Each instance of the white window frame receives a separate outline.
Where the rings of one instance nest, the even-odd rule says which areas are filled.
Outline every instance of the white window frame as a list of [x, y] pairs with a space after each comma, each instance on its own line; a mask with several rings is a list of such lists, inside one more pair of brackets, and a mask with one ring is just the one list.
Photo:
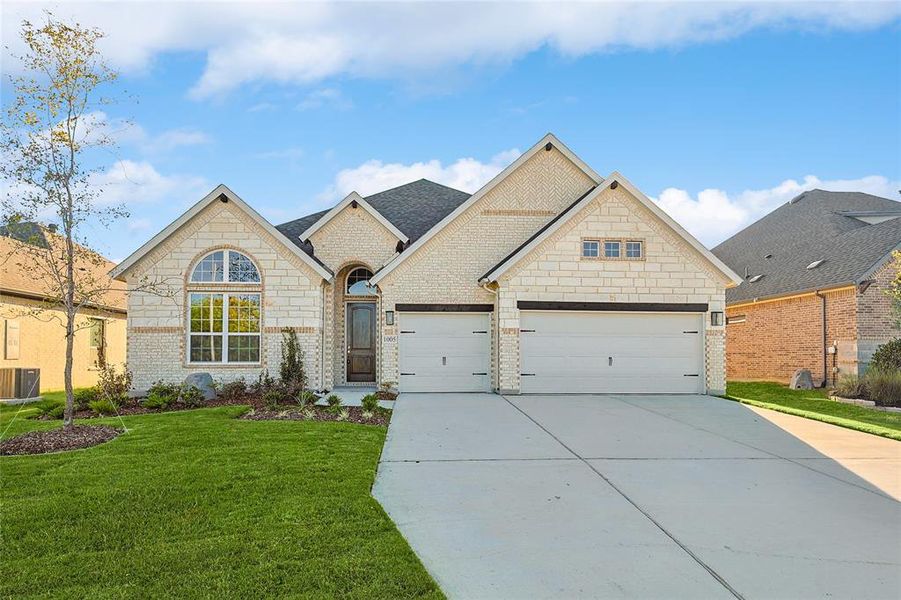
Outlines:
[[[227, 290], [215, 290], [189, 290], [186, 314], [186, 365], [245, 365], [252, 366], [262, 364], [262, 338], [263, 320], [262, 293], [257, 291]], [[223, 295], [222, 332], [191, 332], [191, 301], [194, 294], [213, 296], [218, 295]], [[259, 332], [243, 332], [230, 334], [228, 330], [228, 320], [230, 295], [257, 296], [259, 311]], [[222, 350], [222, 356], [220, 361], [191, 361], [191, 337], [193, 335], [214, 337], [221, 336], [223, 341]], [[229, 361], [228, 356], [230, 335], [239, 336], [253, 336], [259, 338], [260, 342], [259, 349], [259, 356], [257, 361]]]
[[[644, 258], [644, 244], [642, 240], [626, 240], [624, 243], [624, 248], [625, 252], [623, 258], [630, 260], [639, 260]], [[638, 256], [629, 256], [629, 244], [638, 244]]]
[[[219, 248], [211, 250], [194, 263], [188, 281], [189, 285], [216, 285], [258, 286], [262, 284], [262, 277], [260, 269], [256, 262], [249, 255], [242, 251], [229, 248]], [[232, 252], [244, 256], [255, 267], [258, 277], [258, 281], [229, 281], [229, 254]], [[223, 252], [223, 281], [202, 281], [194, 280], [194, 275], [201, 262], [216, 252]]]
[[[610, 260], [615, 260], [623, 258], [623, 244], [621, 240], [615, 239], [605, 239], [603, 242], [603, 253], [602, 258]], [[616, 244], [617, 252], [617, 256], [607, 256], [607, 244]]]
[[[581, 255], [582, 258], [586, 258], [595, 259], [600, 258], [601, 245], [599, 240], [584, 239], [582, 240]], [[586, 244], [593, 244], [595, 248], [595, 255], [586, 254]]]

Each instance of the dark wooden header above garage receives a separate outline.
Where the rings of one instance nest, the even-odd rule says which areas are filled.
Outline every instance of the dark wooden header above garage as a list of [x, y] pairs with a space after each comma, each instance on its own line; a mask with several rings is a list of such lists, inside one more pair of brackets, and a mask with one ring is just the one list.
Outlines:
[[707, 312], [709, 304], [703, 303], [631, 303], [609, 302], [558, 302], [536, 301], [517, 301], [517, 307], [522, 310], [586, 311], [644, 312], [677, 312], [698, 313]]
[[399, 312], [472, 312], [478, 313], [485, 312], [493, 312], [494, 308], [493, 304], [395, 304], [395, 310]]

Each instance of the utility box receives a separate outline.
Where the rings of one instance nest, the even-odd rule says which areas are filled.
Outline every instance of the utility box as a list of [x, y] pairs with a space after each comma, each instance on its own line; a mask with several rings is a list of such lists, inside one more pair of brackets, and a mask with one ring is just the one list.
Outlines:
[[9, 399], [24, 399], [36, 397], [40, 395], [40, 369], [36, 368], [4, 368], [0, 370], [0, 398]]

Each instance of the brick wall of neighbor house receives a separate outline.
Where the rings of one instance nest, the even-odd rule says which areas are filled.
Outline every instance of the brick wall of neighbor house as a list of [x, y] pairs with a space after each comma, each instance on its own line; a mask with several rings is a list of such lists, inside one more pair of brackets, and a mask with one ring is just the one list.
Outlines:
[[[47, 310], [41, 302], [4, 295], [0, 304], [0, 368], [39, 368], [41, 372], [41, 392], [61, 390], [64, 386], [65, 331], [61, 324], [65, 318], [63, 312], [58, 310]], [[88, 309], [82, 311], [76, 321], [77, 330], [75, 335], [73, 358], [73, 383], [75, 387], [87, 387], [97, 384], [96, 352], [91, 348], [91, 336], [88, 327], [90, 318], [104, 319], [106, 326], [106, 362], [119, 367], [125, 363], [126, 353], [126, 318], [123, 314], [102, 312]], [[5, 351], [5, 337], [7, 325], [11, 320], [19, 324], [19, 355], [17, 359], [8, 358]]]
[[[163, 283], [172, 296], [163, 297], [146, 292], [130, 291], [128, 311], [129, 330], [128, 345], [128, 363], [134, 374], [134, 389], [145, 390], [156, 380], [179, 381], [191, 372], [210, 372], [216, 380], [229, 380], [241, 377], [254, 380], [263, 369], [277, 371], [280, 358], [281, 329], [286, 327], [295, 329], [305, 353], [305, 361], [311, 387], [320, 387], [322, 295], [321, 278], [301, 259], [235, 205], [216, 202], [207, 207], [136, 264], [128, 278], [130, 290], [144, 278]], [[237, 287], [242, 290], [260, 290], [262, 294], [261, 364], [252, 366], [186, 365], [186, 279], [195, 262], [210, 250], [225, 247], [234, 248], [250, 256], [261, 270], [262, 286]], [[235, 289], [236, 286], [209, 284], [189, 288], [198, 290]]]
[[[727, 324], [726, 328], [727, 378], [737, 380], [766, 380], [787, 383], [796, 369], [803, 368], [809, 369], [816, 383], [822, 384], [824, 378], [822, 328], [822, 300], [812, 293], [796, 297], [728, 307], [726, 312], [728, 320], [744, 315], [745, 322]], [[825, 292], [827, 311], [827, 345], [836, 344], [835, 364], [839, 369], [839, 374], [856, 372], [857, 365], [855, 294], [853, 288]], [[831, 383], [832, 355], [827, 355], [826, 373]]]
[[[707, 303], [710, 311], [723, 311], [725, 280], [694, 250], [625, 190], [621, 187], [614, 190], [607, 189], [500, 278], [500, 339], [501, 353], [500, 386], [502, 390], [518, 391], [520, 382], [519, 349], [519, 311], [516, 307], [517, 300], [558, 301]], [[641, 260], [582, 259], [581, 253], [582, 238], [608, 238], [644, 240], [645, 258]], [[722, 393], [725, 389], [723, 326], [711, 327], [709, 316], [705, 316], [706, 332], [706, 385], [711, 393]]]
[[[324, 355], [326, 359], [323, 387], [330, 388], [345, 383], [346, 360], [345, 345], [345, 318], [346, 302], [355, 298], [345, 296], [346, 277], [354, 267], [363, 266], [375, 272], [395, 256], [398, 238], [367, 211], [361, 207], [347, 206], [326, 224], [312, 235], [310, 240], [314, 247], [316, 256], [326, 264], [336, 274], [335, 282], [326, 289], [325, 342]], [[377, 346], [382, 336], [377, 334]]]
[[[383, 310], [393, 310], [396, 303], [495, 303], [495, 295], [479, 287], [478, 279], [489, 269], [590, 188], [593, 184], [590, 178], [555, 148], [550, 151], [538, 152], [437, 234], [381, 281]], [[398, 350], [396, 340], [397, 327], [387, 327], [382, 330], [386, 340], [382, 346], [382, 378], [398, 381]], [[492, 385], [497, 386], [497, 371], [492, 364]], [[492, 317], [492, 327], [497, 326]]]
[[890, 260], [871, 277], [875, 281], [857, 298], [858, 316], [858, 359], [863, 373], [877, 347], [894, 338], [901, 337], [901, 333], [894, 324], [890, 297], [886, 293], [896, 273], [894, 262]]

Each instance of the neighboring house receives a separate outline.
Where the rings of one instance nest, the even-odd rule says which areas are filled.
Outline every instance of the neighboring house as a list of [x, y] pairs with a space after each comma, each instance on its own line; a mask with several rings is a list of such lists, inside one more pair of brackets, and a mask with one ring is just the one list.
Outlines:
[[[0, 228], [0, 313], [3, 347], [0, 356], [0, 368], [40, 368], [40, 391], [62, 390], [64, 386], [65, 340], [65, 312], [52, 306], [53, 288], [40, 274], [40, 270], [29, 265], [35, 258], [21, 250], [23, 242], [45, 249], [62, 242], [62, 238], [50, 229], [27, 223]], [[98, 256], [96, 261], [83, 261], [77, 269], [113, 288], [100, 303], [84, 307], [78, 315], [74, 344], [73, 383], [77, 388], [97, 384], [98, 361], [102, 356], [110, 364], [124, 365], [126, 356], [126, 301], [124, 284], [109, 279], [108, 272], [115, 264]]]
[[401, 391], [602, 392], [721, 392], [725, 385], [723, 312], [725, 288], [741, 279], [617, 172], [603, 178], [549, 134], [471, 196], [424, 179], [364, 198], [354, 192], [328, 210], [274, 227], [226, 187], [221, 185], [119, 265], [112, 274], [133, 286], [140, 281], [168, 281], [175, 296], [167, 298], [136, 292], [129, 294], [129, 363], [140, 389], [158, 379], [177, 380], [196, 370], [210, 372], [216, 379], [256, 378], [263, 368], [277, 373], [283, 328], [295, 330], [304, 349], [310, 387], [320, 389], [388, 381], [398, 382]]
[[810, 369], [815, 381], [832, 383], [839, 374], [863, 374], [873, 352], [881, 344], [901, 334], [893, 328], [890, 298], [884, 293], [895, 274], [890, 253], [901, 247], [901, 202], [861, 193], [812, 190], [801, 194], [713, 249], [713, 253], [745, 278], [740, 286], [727, 290], [727, 361], [729, 379], [788, 381], [797, 368]]

